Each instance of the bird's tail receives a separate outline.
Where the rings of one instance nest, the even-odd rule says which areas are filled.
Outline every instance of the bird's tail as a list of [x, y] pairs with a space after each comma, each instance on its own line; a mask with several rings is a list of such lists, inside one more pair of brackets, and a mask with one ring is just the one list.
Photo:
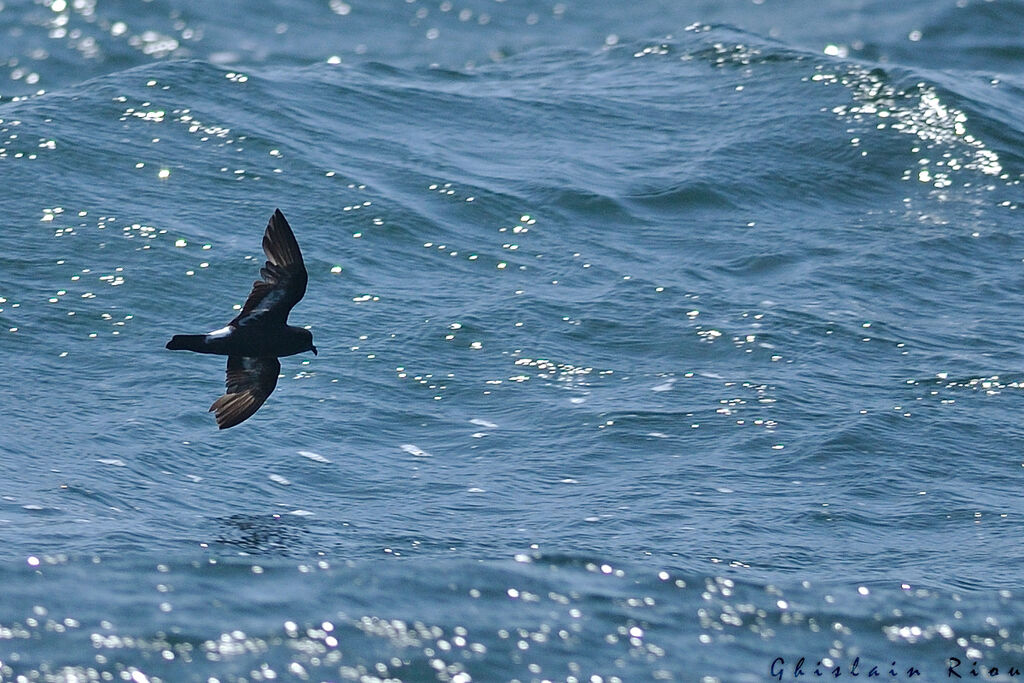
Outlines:
[[170, 350], [186, 350], [200, 352], [206, 351], [206, 335], [174, 335], [170, 341], [166, 344], [166, 348]]

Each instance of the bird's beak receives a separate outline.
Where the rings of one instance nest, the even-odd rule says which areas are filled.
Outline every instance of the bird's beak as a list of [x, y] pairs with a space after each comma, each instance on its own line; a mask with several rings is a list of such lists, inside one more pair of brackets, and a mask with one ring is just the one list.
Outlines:
[[318, 355], [317, 349], [314, 345], [311, 349], [315, 356]]

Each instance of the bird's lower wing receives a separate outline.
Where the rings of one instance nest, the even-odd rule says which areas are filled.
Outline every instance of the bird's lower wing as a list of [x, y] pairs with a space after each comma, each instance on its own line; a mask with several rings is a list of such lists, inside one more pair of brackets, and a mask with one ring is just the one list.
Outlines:
[[215, 413], [219, 428], [224, 429], [237, 425], [252, 416], [262, 405], [276, 387], [281, 365], [277, 358], [270, 357], [264, 358], [231, 355], [227, 361], [226, 384], [227, 392], [212, 404], [210, 411]]

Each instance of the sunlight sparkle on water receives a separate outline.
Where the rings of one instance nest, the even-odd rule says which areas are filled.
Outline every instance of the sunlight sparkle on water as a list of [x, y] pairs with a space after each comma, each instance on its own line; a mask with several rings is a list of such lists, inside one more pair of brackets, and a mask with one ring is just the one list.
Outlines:
[[[962, 111], [944, 103], [933, 86], [920, 83], [904, 90], [898, 90], [873, 71], [858, 67], [845, 74], [828, 73], [821, 65], [809, 80], [829, 84], [841, 83], [852, 90], [855, 104], [835, 106], [831, 111], [838, 116], [858, 121], [877, 120], [876, 129], [890, 129], [913, 136], [923, 143], [912, 150], [919, 155], [918, 169], [908, 169], [902, 177], [906, 180], [912, 178], [940, 189], [951, 186], [953, 179], [950, 173], [966, 168], [1006, 179], [999, 157], [980, 140], [967, 132], [967, 115]], [[923, 152], [936, 148], [942, 149], [941, 158], [936, 161], [924, 156]], [[852, 145], [859, 146], [860, 138], [853, 138]]]

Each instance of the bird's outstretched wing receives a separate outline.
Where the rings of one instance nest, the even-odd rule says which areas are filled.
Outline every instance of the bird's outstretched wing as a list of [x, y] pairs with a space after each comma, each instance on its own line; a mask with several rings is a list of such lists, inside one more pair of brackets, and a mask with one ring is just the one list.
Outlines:
[[253, 287], [240, 313], [230, 324], [236, 326], [284, 325], [291, 309], [305, 294], [308, 277], [297, 241], [285, 217], [278, 208], [269, 220], [262, 243], [267, 260], [260, 273], [263, 280], [254, 282]]
[[227, 392], [212, 404], [209, 412], [215, 412], [219, 428], [224, 429], [237, 425], [252, 416], [262, 405], [276, 387], [281, 366], [277, 358], [270, 357], [261, 358], [231, 355], [227, 361], [226, 384]]

